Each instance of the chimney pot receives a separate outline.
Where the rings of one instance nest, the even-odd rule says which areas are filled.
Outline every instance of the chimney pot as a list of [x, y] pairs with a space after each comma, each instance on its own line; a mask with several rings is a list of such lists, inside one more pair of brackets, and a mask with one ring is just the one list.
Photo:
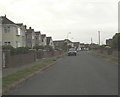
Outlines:
[[28, 28], [31, 29], [31, 27]]
[[25, 26], [25, 30], [27, 26], [25, 24], [24, 28]]

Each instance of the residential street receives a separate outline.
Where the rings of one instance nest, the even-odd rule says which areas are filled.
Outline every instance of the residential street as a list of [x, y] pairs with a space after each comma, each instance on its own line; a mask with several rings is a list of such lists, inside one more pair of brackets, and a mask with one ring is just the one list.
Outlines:
[[101, 59], [98, 57], [93, 56], [88, 53], [90, 52], [84, 51], [80, 51], [77, 56], [65, 56], [56, 64], [46, 70], [41, 72], [37, 75], [32, 78], [31, 78], [19, 86], [15, 89], [8, 93], [8, 94], [13, 95], [117, 95], [118, 93], [118, 65], [116, 64], [109, 63], [103, 59]]

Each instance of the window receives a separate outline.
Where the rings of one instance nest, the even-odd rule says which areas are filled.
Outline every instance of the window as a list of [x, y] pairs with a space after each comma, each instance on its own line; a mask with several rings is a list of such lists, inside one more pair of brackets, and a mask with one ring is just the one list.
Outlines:
[[4, 27], [4, 32], [7, 32], [7, 27]]
[[8, 42], [8, 45], [10, 45], [10, 42]]
[[7, 44], [7, 42], [3, 42], [5, 43], [6, 46]]
[[41, 37], [39, 35], [39, 40], [41, 40]]
[[10, 32], [10, 26], [5, 26], [4, 28], [4, 32], [7, 32], [5, 33]]
[[7, 26], [7, 29], [9, 33], [10, 31], [10, 26]]
[[8, 42], [4, 42], [4, 45], [10, 45], [12, 43]]
[[16, 41], [16, 47], [21, 47], [21, 46], [20, 42]]
[[20, 34], [21, 31], [19, 27], [17, 30], [17, 35], [21, 35]]
[[34, 36], [32, 34], [32, 39], [34, 39]]

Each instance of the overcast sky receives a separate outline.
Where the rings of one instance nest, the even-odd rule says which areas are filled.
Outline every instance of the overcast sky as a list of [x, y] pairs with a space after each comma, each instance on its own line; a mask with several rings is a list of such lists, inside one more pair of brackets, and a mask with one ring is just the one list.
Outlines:
[[101, 31], [101, 44], [105, 43], [105, 39], [112, 38], [113, 35], [118, 32], [118, 1], [120, 0], [1, 0], [0, 3], [0, 15], [4, 16], [6, 14], [7, 17], [11, 20], [16, 23], [23, 23], [28, 26], [27, 27], [31, 26], [35, 31], [41, 31], [42, 34], [46, 34], [48, 36], [52, 36], [53, 40], [56, 40], [63, 39], [67, 38], [67, 33], [72, 32], [68, 36], [69, 39], [73, 41], [77, 41], [87, 43], [91, 43], [91, 36], [92, 38], [94, 43], [98, 43], [98, 30]]

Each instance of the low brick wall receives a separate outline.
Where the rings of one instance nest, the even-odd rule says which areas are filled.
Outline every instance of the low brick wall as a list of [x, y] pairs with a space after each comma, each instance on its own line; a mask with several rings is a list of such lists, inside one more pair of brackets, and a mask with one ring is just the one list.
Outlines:
[[110, 53], [112, 54], [109, 54], [108, 50], [96, 50], [96, 52], [106, 55], [110, 55], [114, 57], [118, 57], [118, 54], [120, 57], [120, 51], [115, 50]]
[[15, 55], [11, 56], [9, 51], [4, 51], [5, 55], [5, 56], [4, 60], [5, 58], [4, 66], [5, 68], [10, 67], [19, 66], [31, 63], [35, 62], [35, 61], [43, 58], [47, 58], [55, 56], [58, 56], [62, 54], [64, 52], [60, 51], [47, 51], [40, 50], [36, 51], [33, 51], [29, 53], [25, 54], [23, 54]]
[[36, 50], [36, 58], [39, 59], [43, 58], [44, 52], [42, 50], [38, 50], [37, 52]]
[[112, 55], [116, 57], [118, 57], [119, 54], [120, 56], [120, 51], [113, 51]]
[[33, 53], [24, 54], [16, 55], [10, 57], [10, 62], [8, 67], [18, 66], [31, 63], [34, 62], [35, 62], [36, 58], [35, 53], [31, 52]]

